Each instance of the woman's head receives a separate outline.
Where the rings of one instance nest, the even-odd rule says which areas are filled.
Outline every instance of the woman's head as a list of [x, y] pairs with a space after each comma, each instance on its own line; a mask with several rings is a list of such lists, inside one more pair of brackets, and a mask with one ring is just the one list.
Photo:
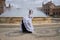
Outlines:
[[33, 12], [30, 8], [29, 13], [29, 15], [33, 14]]
[[29, 18], [33, 18], [32, 17], [33, 12], [30, 8], [29, 12], [29, 16], [28, 14]]

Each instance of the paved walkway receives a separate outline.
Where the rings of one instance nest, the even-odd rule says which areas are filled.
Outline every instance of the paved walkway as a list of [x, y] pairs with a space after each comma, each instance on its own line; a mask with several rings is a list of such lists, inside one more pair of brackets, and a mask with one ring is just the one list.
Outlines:
[[[59, 28], [60, 25], [57, 26], [59, 27], [55, 26], [57, 27], [43, 27], [45, 26], [38, 27], [34, 27], [35, 29], [35, 33], [30, 34], [26, 33], [23, 33], [19, 31], [21, 29], [19, 27], [13, 28], [0, 28], [0, 40], [60, 40], [60, 26]], [[46, 24], [46, 26], [47, 26], [47, 25]]]

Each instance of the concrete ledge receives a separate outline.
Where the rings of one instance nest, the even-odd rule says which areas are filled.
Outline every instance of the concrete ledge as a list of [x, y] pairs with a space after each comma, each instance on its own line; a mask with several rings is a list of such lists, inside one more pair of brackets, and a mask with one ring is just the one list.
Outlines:
[[[57, 25], [55, 24], [60, 25], [60, 23], [43, 23], [39, 24], [32, 24], [35, 25]], [[19, 25], [21, 24], [17, 24], [7, 23], [0, 23], [0, 25]]]
[[[41, 24], [33, 24], [34, 27], [60, 27], [60, 23], [43, 23]], [[20, 24], [0, 24], [0, 28], [9, 28], [20, 27]]]

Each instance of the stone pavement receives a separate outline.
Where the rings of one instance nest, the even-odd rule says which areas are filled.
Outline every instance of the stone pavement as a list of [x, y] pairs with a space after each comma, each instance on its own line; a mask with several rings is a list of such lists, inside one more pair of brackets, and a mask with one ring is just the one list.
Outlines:
[[[60, 40], [60, 26], [59, 28], [60, 25], [58, 25], [58, 28], [57, 26], [55, 27], [52, 26], [51, 28], [50, 26], [48, 27], [47, 25], [45, 26], [38, 27], [38, 26], [33, 28], [35, 28], [35, 33], [30, 34], [26, 33], [23, 33], [19, 31], [20, 29], [20, 27], [10, 28], [0, 28], [0, 40]], [[47, 26], [47, 27], [46, 28], [46, 26]]]

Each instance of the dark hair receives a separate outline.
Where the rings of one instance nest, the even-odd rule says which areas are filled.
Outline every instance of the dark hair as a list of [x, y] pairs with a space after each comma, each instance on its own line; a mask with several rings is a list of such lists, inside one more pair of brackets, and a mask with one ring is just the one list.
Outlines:
[[31, 8], [29, 11], [29, 14], [33, 13], [32, 12]]

